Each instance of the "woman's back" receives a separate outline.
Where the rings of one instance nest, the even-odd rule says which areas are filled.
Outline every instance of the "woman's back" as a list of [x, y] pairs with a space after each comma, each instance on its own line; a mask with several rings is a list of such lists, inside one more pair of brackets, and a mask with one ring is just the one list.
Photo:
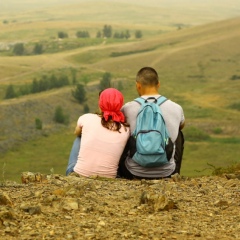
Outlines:
[[77, 124], [82, 129], [81, 144], [80, 151], [78, 156], [78, 160], [74, 168], [75, 172], [83, 176], [87, 176], [97, 175], [107, 177], [116, 177], [116, 175], [118, 164], [120, 158], [129, 136], [129, 128], [122, 125], [119, 131], [110, 130], [102, 126], [101, 119], [100, 115], [88, 113], [80, 117]]

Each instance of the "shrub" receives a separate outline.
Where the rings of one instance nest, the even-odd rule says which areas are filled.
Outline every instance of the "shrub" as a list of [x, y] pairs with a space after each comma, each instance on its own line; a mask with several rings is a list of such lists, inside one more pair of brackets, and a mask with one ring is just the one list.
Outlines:
[[100, 82], [100, 90], [103, 90], [107, 88], [111, 87], [111, 80], [112, 76], [111, 78], [111, 73], [107, 72], [105, 72], [102, 77], [102, 80]]
[[217, 127], [213, 129], [213, 133], [216, 134], [220, 134], [224, 131], [219, 127]]
[[63, 110], [61, 106], [57, 106], [55, 110], [54, 119], [55, 122], [62, 124], [68, 125], [69, 123], [69, 116], [65, 114], [64, 114]]
[[58, 31], [58, 38], [63, 39], [64, 38], [68, 38], [68, 34], [64, 32], [60, 31], [59, 33]]
[[42, 130], [42, 121], [38, 118], [36, 118], [35, 121], [35, 125], [36, 129], [41, 130]]
[[240, 111], [240, 102], [236, 102], [238, 103], [234, 103], [230, 105], [229, 104], [229, 108]]
[[240, 78], [240, 76], [238, 75], [232, 75], [230, 79], [231, 80], [239, 80]]
[[84, 113], [89, 113], [90, 110], [88, 104], [85, 104], [84, 107]]
[[72, 91], [72, 95], [81, 105], [86, 99], [86, 92], [84, 86], [81, 84], [77, 84], [75, 89], [73, 90]]
[[33, 53], [38, 55], [43, 53], [43, 45], [38, 43], [36, 43], [33, 50]]
[[6, 99], [8, 99], [15, 98], [17, 95], [12, 84], [8, 86], [6, 91], [5, 98]]
[[76, 34], [77, 38], [89, 38], [90, 36], [89, 32], [87, 31], [78, 31]]
[[211, 164], [207, 163], [208, 165], [212, 170], [212, 175], [217, 175], [230, 174], [239, 172], [240, 168], [240, 163], [236, 163], [226, 167], [217, 167]]
[[14, 45], [13, 52], [15, 55], [19, 56], [23, 55], [25, 50], [24, 45], [23, 43], [18, 43]]
[[142, 34], [141, 30], [136, 30], [135, 34], [135, 38], [142, 38]]

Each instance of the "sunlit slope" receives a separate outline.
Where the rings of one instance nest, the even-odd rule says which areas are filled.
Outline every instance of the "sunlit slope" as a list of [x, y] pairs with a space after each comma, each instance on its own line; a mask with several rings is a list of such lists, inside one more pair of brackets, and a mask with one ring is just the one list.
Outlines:
[[[109, 57], [113, 52], [121, 54], [124, 56], [106, 58], [106, 51], [104, 58], [88, 65], [89, 68], [113, 72], [122, 76], [128, 76], [132, 79], [139, 68], [143, 66], [153, 66], [158, 70], [162, 84], [162, 92], [166, 92], [174, 97], [176, 95], [184, 97], [182, 101], [190, 102], [197, 107], [209, 107], [226, 112], [221, 119], [226, 119], [230, 115], [236, 121], [240, 113], [227, 108], [230, 105], [239, 102], [240, 80], [231, 80], [234, 75], [239, 77], [240, 73], [239, 67], [240, 59], [240, 34], [238, 27], [240, 23], [240, 19], [234, 19], [229, 21], [225, 21], [186, 30], [181, 30], [144, 41], [130, 44], [117, 46], [113, 49], [108, 50]], [[86, 54], [77, 54], [67, 58], [75, 63], [83, 64], [82, 59], [86, 59]], [[94, 55], [90, 53], [88, 61], [94, 62]], [[207, 114], [209, 118], [216, 118], [211, 111]], [[97, 50], [96, 54], [101, 55]], [[142, 53], [141, 50], [147, 50]]]
[[[127, 79], [134, 82], [134, 77], [139, 68], [146, 66], [151, 66], [156, 68], [159, 72], [161, 83], [161, 92], [173, 99], [180, 101], [185, 108], [191, 123], [203, 125], [208, 130], [217, 124], [224, 125], [228, 134], [236, 133], [239, 134], [238, 124], [239, 116], [239, 112], [228, 107], [232, 104], [238, 104], [239, 100], [240, 80], [231, 80], [232, 76], [240, 76], [239, 64], [240, 60], [240, 33], [239, 29], [240, 19], [236, 19], [228, 20], [188, 29], [177, 30], [167, 34], [162, 34], [149, 38], [126, 43], [116, 43], [108, 44], [107, 40], [98, 45], [54, 54], [35, 56], [11, 57], [1, 57], [0, 62], [1, 84], [20, 83], [28, 82], [32, 81], [33, 76], [39, 75], [57, 68], [66, 68], [70, 67], [81, 68], [81, 74], [97, 72], [102, 73], [106, 71], [111, 72], [113, 77]], [[129, 89], [129, 94], [126, 95], [126, 99], [130, 99], [134, 89]]]
[[[82, 74], [90, 74], [90, 81], [86, 88], [88, 97], [87, 103], [93, 113], [97, 107], [98, 88], [92, 85], [99, 82], [104, 71], [112, 72], [113, 81], [122, 79], [124, 85], [123, 92], [126, 102], [137, 95], [134, 87], [136, 73], [142, 66], [152, 66], [158, 70], [161, 83], [160, 92], [183, 106], [186, 119], [185, 134], [192, 126], [207, 133], [211, 137], [208, 141], [192, 142], [187, 139], [184, 156], [183, 167], [183, 174], [189, 176], [200, 175], [205, 173], [194, 173], [195, 169], [200, 170], [205, 169], [208, 163], [218, 166], [227, 166], [235, 161], [239, 161], [239, 141], [240, 131], [239, 127], [240, 111], [231, 107], [232, 103], [239, 106], [240, 74], [240, 34], [239, 29], [240, 19], [236, 18], [192, 28], [173, 31], [169, 33], [144, 37], [140, 40], [132, 39], [125, 43], [111, 42], [107, 39], [97, 45], [80, 48], [69, 51], [64, 51], [54, 54], [43, 54], [38, 56], [6, 57], [0, 57], [0, 76], [1, 92], [9, 84], [19, 85], [32, 82], [33, 78], [48, 74], [56, 69], [60, 71], [72, 67], [78, 70], [79, 80]], [[78, 116], [83, 113], [83, 106], [75, 102], [71, 95], [72, 86], [20, 97], [15, 99], [6, 100], [0, 99], [1, 136], [0, 140], [8, 145], [14, 140], [18, 143], [41, 135], [41, 132], [35, 129], [35, 119], [40, 118], [44, 124], [43, 134], [48, 129], [51, 134], [45, 136], [36, 143], [30, 141], [16, 151], [10, 151], [3, 160], [6, 164], [6, 178], [13, 179], [23, 171], [31, 171], [48, 172], [52, 168], [58, 172], [64, 173], [69, 151], [74, 137], [72, 133]], [[61, 105], [66, 113], [70, 115], [71, 124], [68, 129], [53, 122], [53, 116], [56, 105]], [[55, 135], [56, 130], [60, 136]], [[57, 141], [62, 138], [65, 141]]]

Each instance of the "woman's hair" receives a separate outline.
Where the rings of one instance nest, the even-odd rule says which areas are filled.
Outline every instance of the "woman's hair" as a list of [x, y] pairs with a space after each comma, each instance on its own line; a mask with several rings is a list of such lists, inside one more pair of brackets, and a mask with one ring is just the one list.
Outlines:
[[120, 131], [119, 131], [123, 125], [124, 128], [126, 132], [127, 131], [127, 127], [131, 126], [128, 123], [124, 122], [123, 123], [119, 122], [113, 121], [111, 116], [109, 117], [107, 121], [105, 119], [103, 115], [103, 112], [99, 113], [96, 114], [100, 117], [101, 117], [101, 122], [102, 126], [112, 131], [118, 131], [120, 134]]
[[121, 108], [123, 104], [124, 100], [122, 93], [118, 90], [114, 88], [107, 88], [99, 93], [99, 108], [101, 109], [101, 113], [98, 115], [102, 118], [101, 119], [102, 126], [110, 130], [115, 131], [119, 131], [122, 126], [126, 127], [129, 126], [126, 122], [124, 114], [121, 112]]

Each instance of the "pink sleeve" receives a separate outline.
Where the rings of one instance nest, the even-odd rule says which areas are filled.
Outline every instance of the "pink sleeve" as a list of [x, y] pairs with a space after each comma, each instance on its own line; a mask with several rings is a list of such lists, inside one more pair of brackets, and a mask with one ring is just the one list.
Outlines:
[[82, 127], [83, 127], [84, 117], [84, 115], [80, 116], [77, 122], [77, 126]]

